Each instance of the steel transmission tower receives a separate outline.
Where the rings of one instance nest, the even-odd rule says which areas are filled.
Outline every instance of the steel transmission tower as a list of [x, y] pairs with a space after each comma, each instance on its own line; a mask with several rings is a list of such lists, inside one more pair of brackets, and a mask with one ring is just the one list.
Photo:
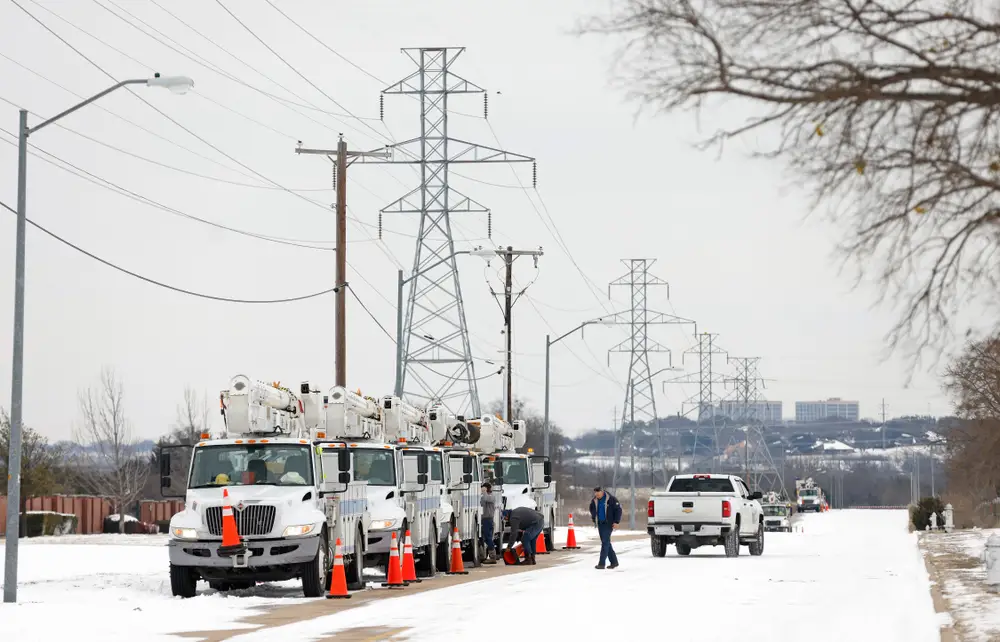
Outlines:
[[534, 162], [533, 158], [449, 137], [448, 128], [448, 100], [452, 95], [485, 93], [483, 89], [455, 74], [451, 68], [465, 48], [406, 48], [401, 50], [417, 65], [417, 70], [383, 90], [383, 94], [411, 95], [420, 102], [420, 136], [387, 146], [391, 158], [384, 161], [368, 157], [356, 161], [365, 164], [407, 164], [420, 166], [420, 185], [381, 211], [387, 214], [420, 214], [420, 223], [406, 308], [402, 350], [401, 394], [414, 403], [441, 402], [457, 414], [480, 416], [480, 404], [454, 245], [451, 218], [453, 214], [487, 213], [488, 209], [451, 187], [449, 183], [449, 168], [451, 164]]
[[697, 423], [692, 458], [693, 462], [697, 456], [699, 434], [703, 426], [710, 425], [712, 429], [713, 441], [713, 473], [715, 471], [719, 446], [718, 426], [716, 422], [716, 410], [722, 399], [714, 391], [716, 384], [725, 384], [725, 377], [720, 373], [713, 372], [713, 355], [726, 355], [726, 350], [715, 346], [715, 339], [719, 334], [702, 332], [697, 335], [698, 345], [682, 353], [682, 364], [688, 355], [697, 355], [699, 368], [697, 373], [690, 373], [665, 381], [664, 384], [698, 384], [697, 394], [685, 400], [681, 406], [694, 405], [697, 412]]
[[694, 321], [650, 310], [648, 306], [648, 290], [650, 286], [667, 288], [667, 295], [669, 299], [669, 283], [649, 273], [649, 268], [655, 263], [655, 259], [624, 259], [623, 263], [629, 268], [629, 272], [609, 284], [609, 296], [611, 287], [629, 287], [630, 293], [631, 309], [605, 318], [601, 322], [622, 325], [629, 325], [630, 329], [629, 338], [611, 349], [608, 353], [628, 353], [631, 357], [621, 424], [616, 440], [615, 470], [612, 484], [617, 491], [621, 456], [627, 452], [629, 457], [629, 482], [631, 494], [630, 528], [634, 529], [635, 503], [635, 467], [637, 420], [654, 424], [657, 452], [660, 458], [664, 483], [667, 478], [665, 452], [656, 409], [654, 389], [649, 363], [649, 353], [671, 353], [668, 348], [647, 336], [648, 325], [694, 324]]
[[763, 383], [759, 373], [760, 357], [730, 357], [726, 360], [735, 365], [735, 376], [727, 380], [735, 385], [736, 417], [731, 418], [741, 425], [733, 435], [731, 445], [738, 440], [741, 432], [743, 438], [741, 443], [743, 454], [743, 475], [751, 490], [786, 492], [781, 472], [774, 462], [765, 437], [766, 431], [766, 418], [759, 417], [757, 411], [760, 404], [760, 388]]

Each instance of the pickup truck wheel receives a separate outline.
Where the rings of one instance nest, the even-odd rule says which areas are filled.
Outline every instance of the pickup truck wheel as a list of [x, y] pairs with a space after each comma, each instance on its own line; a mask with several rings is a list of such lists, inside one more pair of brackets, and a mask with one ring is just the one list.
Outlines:
[[758, 556], [762, 555], [764, 548], [764, 532], [763, 525], [759, 524], [757, 532], [756, 539], [749, 544], [749, 552], [751, 556]]
[[676, 551], [679, 556], [688, 556], [691, 552], [690, 545], [678, 542], [675, 546]]
[[303, 564], [301, 573], [303, 593], [305, 597], [313, 598], [322, 596], [329, 576], [329, 567], [328, 563], [331, 558], [327, 536], [323, 534], [320, 538], [317, 554], [313, 560]]
[[169, 571], [172, 594], [176, 597], [189, 598], [195, 596], [198, 577], [193, 567], [178, 566], [171, 564]]
[[345, 573], [348, 590], [361, 590], [365, 588], [365, 583], [363, 574], [364, 564], [364, 534], [361, 526], [359, 523], [355, 539], [355, 543], [353, 556], [349, 559], [345, 565]]
[[725, 539], [724, 546], [726, 557], [738, 557], [740, 545], [739, 538], [739, 524], [737, 523], [727, 535]]
[[650, 535], [651, 552], [654, 557], [665, 557], [667, 545], [664, 536]]

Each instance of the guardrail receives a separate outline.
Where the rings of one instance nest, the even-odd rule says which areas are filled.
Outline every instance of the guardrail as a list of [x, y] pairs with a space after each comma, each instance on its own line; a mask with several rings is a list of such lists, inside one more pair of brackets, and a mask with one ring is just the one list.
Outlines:
[[854, 509], [877, 510], [904, 510], [909, 507], [905, 505], [900, 505], [898, 506], [849, 506], [845, 508], [850, 509]]

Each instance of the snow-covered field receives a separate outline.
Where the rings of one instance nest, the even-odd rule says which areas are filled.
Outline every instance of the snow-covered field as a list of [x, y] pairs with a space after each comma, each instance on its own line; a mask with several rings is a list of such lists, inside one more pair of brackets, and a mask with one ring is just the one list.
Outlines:
[[972, 642], [990, 642], [1000, 639], [1000, 595], [991, 592], [985, 584], [986, 572], [981, 557], [987, 539], [994, 534], [1000, 534], [1000, 529], [974, 529], [954, 532], [950, 534], [939, 532], [921, 534], [921, 544], [938, 574], [937, 579], [944, 597], [948, 601], [955, 627], [962, 633], [962, 639]]
[[[622, 567], [598, 572], [593, 548], [584, 551], [567, 565], [492, 578], [427, 592], [376, 600], [339, 613], [281, 626], [238, 634], [233, 641], [247, 642], [282, 639], [317, 640], [347, 629], [366, 626], [408, 627], [407, 639], [443, 641], [475, 638], [503, 617], [527, 617], [535, 637], [554, 639], [585, 632], [586, 639], [648, 636], [696, 640], [866, 640], [920, 642], [939, 641], [939, 618], [934, 614], [926, 574], [914, 534], [907, 533], [905, 511], [835, 511], [802, 517], [803, 533], [768, 533], [763, 557], [726, 559], [719, 548], [700, 548], [688, 558], [676, 557], [671, 549], [665, 559], [652, 558], [647, 538], [618, 543]], [[237, 594], [221, 595], [207, 589], [191, 601], [170, 598], [164, 540], [156, 536], [77, 536], [28, 540], [21, 548], [20, 605], [0, 607], [2, 640], [35, 641], [71, 636], [75, 640], [180, 640], [163, 634], [183, 631], [240, 628], [235, 621], [267, 606], [302, 603], [296, 584], [263, 586]], [[593, 528], [577, 527], [579, 541], [594, 543]]]

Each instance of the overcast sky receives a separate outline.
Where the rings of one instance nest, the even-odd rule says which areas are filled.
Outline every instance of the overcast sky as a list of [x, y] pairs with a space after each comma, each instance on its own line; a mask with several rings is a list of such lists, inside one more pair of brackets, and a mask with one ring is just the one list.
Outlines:
[[[333, 147], [342, 131], [352, 148], [370, 148], [419, 135], [418, 103], [405, 97], [386, 96], [384, 125], [379, 122], [379, 90], [415, 70], [400, 47], [465, 46], [454, 71], [490, 91], [489, 125], [482, 118], [482, 97], [454, 98], [451, 135], [538, 158], [538, 191], [531, 190], [531, 165], [460, 167], [452, 185], [493, 210], [493, 240], [483, 215], [454, 216], [457, 247], [492, 243], [545, 250], [537, 276], [528, 259], [517, 263], [516, 280], [532, 284], [515, 309], [515, 395], [542, 409], [545, 333], [560, 334], [611, 309], [628, 310], [627, 292], [618, 288], [609, 303], [605, 284], [625, 273], [624, 257], [656, 258], [653, 273], [670, 282], [670, 296], [651, 290], [649, 308], [694, 319], [734, 356], [760, 356], [767, 398], [784, 402], [786, 418], [794, 415], [794, 401], [836, 396], [860, 400], [862, 417], [875, 417], [884, 397], [890, 415], [948, 412], [935, 371], [918, 371], [908, 389], [905, 359], [879, 360], [893, 315], [875, 305], [875, 288], [852, 289], [832, 253], [840, 231], [807, 215], [807, 195], [796, 191], [782, 165], [748, 161], [746, 146], [733, 145], [721, 159], [690, 146], [699, 136], [693, 115], [641, 116], [612, 83], [613, 40], [572, 35], [577, 20], [604, 2], [281, 2], [279, 7], [331, 48], [320, 46], [262, 0], [223, 1], [255, 34], [296, 69], [300, 77], [212, 0], [16, 1], [116, 79], [182, 74], [195, 79], [195, 92], [182, 96], [140, 86], [135, 93], [201, 138], [202, 142], [123, 89], [31, 137], [40, 150], [175, 211], [158, 210], [56, 168], [38, 150], [29, 158], [27, 216], [88, 251], [149, 278], [206, 294], [249, 299], [287, 298], [333, 287], [334, 253], [250, 238], [185, 218], [179, 212], [250, 232], [330, 247], [335, 234], [330, 165], [324, 158], [294, 155], [296, 140], [312, 147]], [[280, 305], [239, 305], [202, 300], [161, 289], [110, 269], [29, 227], [27, 257], [25, 421], [54, 439], [69, 437], [78, 416], [77, 391], [94, 382], [103, 366], [113, 366], [125, 381], [129, 414], [142, 437], [166, 432], [187, 384], [214, 398], [235, 374], [293, 385], [306, 379], [326, 390], [333, 382], [333, 296]], [[0, 129], [0, 201], [16, 204], [15, 104], [31, 111], [33, 124], [106, 87], [111, 80], [10, 2], [0, 3]], [[369, 166], [350, 170], [350, 282], [381, 324], [394, 333], [396, 269], [412, 265], [416, 216], [385, 216], [383, 243], [377, 242], [378, 210], [419, 184], [413, 168]], [[553, 347], [551, 417], [570, 433], [611, 426], [613, 409], [622, 405], [629, 356], [606, 353], [626, 336], [626, 329], [594, 327]], [[354, 300], [349, 300], [349, 386], [377, 396], [392, 392], [395, 346]], [[497, 275], [475, 257], [461, 257], [462, 285], [475, 357], [500, 360], [502, 317], [485, 281]], [[6, 212], [0, 218], [5, 260], [0, 263], [0, 403], [9, 408], [15, 217]], [[680, 354], [695, 344], [689, 329], [652, 328], [651, 336], [674, 350], [674, 365], [696, 369], [697, 360]], [[660, 415], [676, 413], [698, 387], [655, 384]], [[501, 397], [499, 376], [479, 382], [484, 405]], [[547, 212], [586, 279], [555, 241]], [[651, 356], [653, 370], [669, 365], [663, 354]]]

